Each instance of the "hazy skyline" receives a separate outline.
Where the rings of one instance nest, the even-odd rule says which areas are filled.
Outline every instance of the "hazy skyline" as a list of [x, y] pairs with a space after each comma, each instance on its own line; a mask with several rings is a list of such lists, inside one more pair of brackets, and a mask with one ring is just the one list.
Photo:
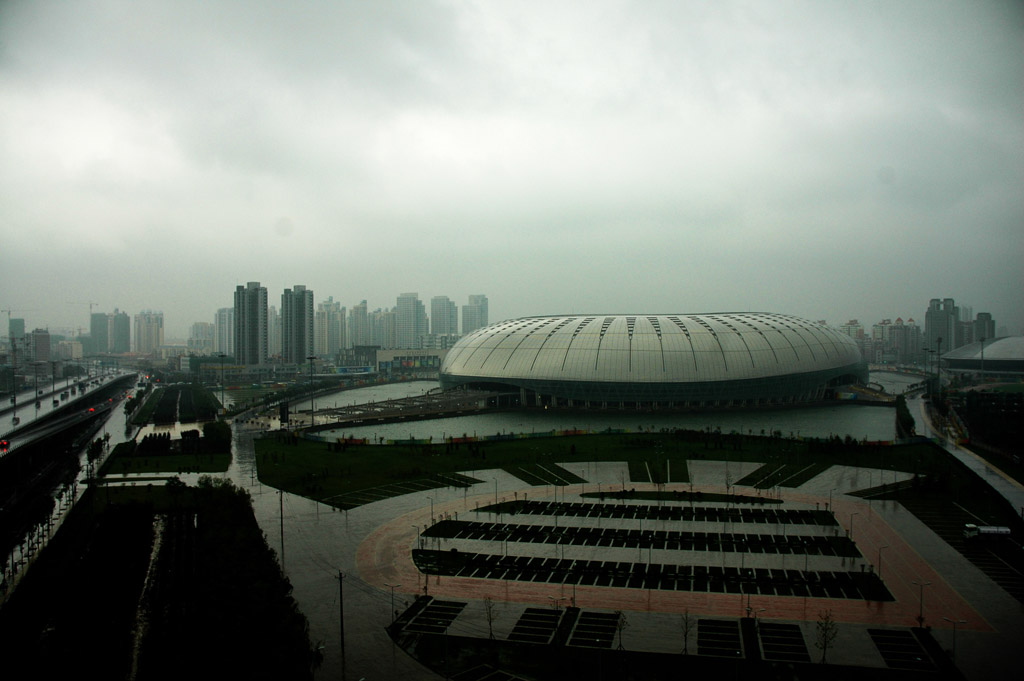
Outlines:
[[284, 288], [300, 284], [344, 304], [387, 308], [404, 291], [448, 296], [461, 307], [473, 292], [489, 296], [491, 321], [536, 314], [773, 311], [836, 323], [912, 317], [922, 325], [929, 298], [951, 297], [1017, 332], [1024, 326], [1024, 5], [1018, 2], [785, 3], [593, 2], [48, 2], [0, 2], [0, 306], [33, 326], [87, 328], [89, 300], [98, 312], [163, 310], [167, 337], [184, 337], [193, 321], [212, 321], [216, 308], [230, 307], [235, 286], [259, 280], [276, 306]]

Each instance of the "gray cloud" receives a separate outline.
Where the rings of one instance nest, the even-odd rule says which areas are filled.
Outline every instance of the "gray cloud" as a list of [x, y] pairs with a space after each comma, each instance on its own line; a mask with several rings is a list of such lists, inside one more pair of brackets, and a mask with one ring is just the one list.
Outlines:
[[170, 3], [151, 2], [3, 3], [0, 11], [0, 305], [22, 310], [31, 325], [78, 326], [85, 311], [67, 300], [93, 299], [108, 309], [162, 309], [176, 335], [230, 303], [233, 286], [256, 278], [276, 292], [304, 282], [320, 296], [387, 307], [402, 290], [460, 298], [486, 291], [495, 317], [576, 311], [695, 311], [757, 308], [832, 320], [922, 316], [929, 297], [951, 295], [1017, 330], [1024, 325], [1020, 257], [1024, 252], [1023, 14], [1019, 3], [659, 3], [605, 2]]

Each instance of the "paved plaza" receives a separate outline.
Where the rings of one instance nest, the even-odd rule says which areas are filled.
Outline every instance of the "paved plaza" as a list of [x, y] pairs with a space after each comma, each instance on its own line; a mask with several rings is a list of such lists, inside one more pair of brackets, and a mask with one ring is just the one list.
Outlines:
[[[1010, 671], [1010, 654], [1022, 641], [1024, 617], [1019, 603], [894, 501], [867, 501], [847, 493], [908, 478], [908, 474], [833, 466], [797, 488], [754, 489], [723, 484], [744, 477], [762, 464], [703, 461], [689, 463], [690, 483], [658, 486], [630, 481], [626, 463], [576, 463], [565, 466], [586, 482], [567, 486], [529, 486], [503, 470], [481, 470], [465, 473], [483, 482], [466, 489], [440, 489], [373, 504], [378, 518], [390, 507], [395, 512], [361, 539], [354, 559], [358, 579], [398, 599], [397, 612], [423, 594], [448, 602], [464, 603], [448, 630], [455, 635], [509, 639], [528, 609], [576, 606], [584, 613], [624, 611], [630, 625], [622, 634], [625, 649], [679, 654], [683, 646], [681, 616], [686, 613], [705, 622], [757, 616], [764, 647], [766, 631], [797, 631], [812, 661], [821, 659], [814, 645], [819, 614], [827, 609], [839, 625], [837, 638], [827, 654], [830, 663], [886, 668], [880, 631], [896, 636], [917, 626], [921, 616], [937, 642], [952, 654], [955, 622], [956, 663], [968, 678], [987, 678]], [[491, 541], [422, 536], [427, 527], [443, 519], [502, 524], [552, 524], [552, 517], [494, 512], [492, 504], [520, 500], [594, 504], [688, 505], [677, 501], [636, 501], [609, 498], [622, 488], [639, 493], [659, 490], [772, 497], [771, 508], [831, 510], [835, 522], [813, 526], [776, 525], [626, 518], [564, 516], [556, 519], [563, 527], [682, 532], [782, 534], [789, 533], [850, 536], [856, 547], [858, 556], [677, 550], [556, 543]], [[644, 563], [795, 572], [878, 574], [894, 600], [871, 601], [862, 599], [705, 592], [425, 575], [413, 563], [413, 549], [420, 548], [452, 552], [596, 562]], [[489, 629], [484, 606], [486, 596], [496, 602]], [[688, 652], [698, 652], [696, 626], [689, 634]], [[582, 494], [597, 492], [599, 484], [605, 500]], [[701, 506], [728, 505], [723, 502], [702, 502]]]

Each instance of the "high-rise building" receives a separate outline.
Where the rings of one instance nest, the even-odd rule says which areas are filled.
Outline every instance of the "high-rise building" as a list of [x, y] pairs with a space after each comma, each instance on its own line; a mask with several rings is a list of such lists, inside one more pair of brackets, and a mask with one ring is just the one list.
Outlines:
[[109, 352], [110, 348], [108, 313], [92, 313], [90, 316], [90, 354], [104, 354]]
[[462, 311], [462, 333], [465, 335], [477, 329], [488, 325], [488, 300], [486, 296], [481, 294], [470, 295], [468, 304], [463, 306]]
[[446, 296], [436, 296], [431, 299], [430, 330], [431, 334], [437, 336], [449, 336], [458, 334], [458, 312], [456, 304]]
[[260, 365], [266, 363], [268, 353], [267, 322], [268, 318], [267, 291], [259, 282], [248, 282], [246, 286], [237, 286], [234, 295], [234, 315], [235, 361], [240, 364], [251, 365]]
[[860, 339], [864, 337], [864, 331], [863, 326], [856, 318], [838, 327], [840, 332], [854, 339]]
[[314, 351], [317, 356], [332, 356], [337, 354], [340, 350], [345, 348], [345, 339], [346, 309], [339, 302], [335, 302], [332, 295], [327, 300], [317, 305], [314, 327], [315, 336]]
[[931, 299], [925, 315], [925, 348], [932, 351], [946, 352], [957, 347], [957, 338], [959, 327], [959, 313], [953, 298], [941, 299]]
[[348, 323], [347, 347], [364, 346], [370, 345], [370, 330], [368, 317], [367, 300], [362, 300], [361, 302], [353, 306], [349, 314]]
[[314, 293], [303, 285], [297, 285], [290, 289], [285, 288], [281, 299], [282, 357], [286, 363], [303, 364], [314, 352]]
[[979, 312], [974, 323], [974, 334], [975, 340], [980, 341], [983, 337], [986, 341], [996, 338], [996, 325], [991, 313], [985, 312]]
[[199, 355], [209, 355], [213, 352], [215, 332], [215, 327], [213, 323], [207, 322], [196, 322], [191, 325], [187, 346], [191, 353]]
[[121, 354], [129, 353], [131, 350], [131, 322], [127, 313], [121, 312], [115, 308], [114, 312], [109, 318], [109, 349], [112, 353]]
[[280, 357], [282, 352], [282, 328], [281, 317], [275, 305], [268, 306], [267, 319], [268, 357]]
[[19, 342], [23, 342], [25, 335], [25, 320], [22, 318], [9, 318], [8, 338], [13, 342], [16, 338]]
[[163, 313], [146, 310], [135, 315], [135, 352], [142, 354], [153, 354], [164, 342], [164, 324]]
[[217, 353], [222, 353], [226, 355], [233, 355], [234, 349], [234, 329], [233, 318], [234, 312], [233, 308], [221, 308], [216, 311], [214, 323], [215, 328], [214, 343], [214, 351]]
[[406, 349], [416, 348], [418, 338], [428, 332], [428, 322], [424, 306], [418, 297], [418, 293], [404, 293], [398, 296], [395, 309], [396, 315], [395, 343], [397, 348]]
[[47, 329], [37, 328], [30, 333], [29, 340], [29, 346], [31, 357], [33, 362], [49, 362], [51, 353], [50, 350], [50, 335]]

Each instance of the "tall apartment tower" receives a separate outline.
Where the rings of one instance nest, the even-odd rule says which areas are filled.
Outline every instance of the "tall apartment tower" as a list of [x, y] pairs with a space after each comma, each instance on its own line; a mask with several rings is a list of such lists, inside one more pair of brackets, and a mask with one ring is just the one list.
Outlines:
[[353, 306], [349, 314], [348, 322], [347, 347], [363, 346], [370, 345], [370, 330], [368, 317], [367, 300], [362, 300], [361, 302]]
[[268, 357], [280, 357], [282, 353], [282, 328], [281, 317], [275, 305], [268, 306], [267, 321]]
[[985, 312], [979, 312], [974, 322], [974, 337], [977, 342], [983, 338], [987, 341], [994, 339], [996, 336], [996, 325], [991, 313]]
[[10, 318], [9, 322], [8, 335], [9, 339], [13, 342], [16, 338], [20, 344], [23, 342], [25, 335], [25, 320], [22, 318]]
[[266, 362], [268, 354], [267, 323], [268, 312], [267, 301], [267, 290], [257, 282], [248, 282], [246, 286], [237, 286], [234, 295], [234, 323], [235, 357], [236, 362], [247, 365], [258, 365]]
[[[937, 350], [943, 353], [956, 348], [959, 322], [959, 312], [952, 298], [940, 299], [931, 299], [925, 315], [925, 330], [924, 347], [930, 350]], [[941, 348], [939, 341], [941, 337]]]
[[314, 293], [303, 285], [297, 285], [290, 289], [285, 289], [281, 297], [282, 358], [286, 363], [305, 364], [307, 357], [312, 356], [314, 352]]
[[214, 352], [232, 356], [234, 352], [234, 312], [233, 308], [219, 308], [215, 314], [214, 325], [215, 329], [214, 334]]
[[398, 296], [396, 304], [395, 333], [395, 344], [397, 348], [404, 349], [416, 348], [419, 337], [428, 332], [428, 322], [424, 306], [418, 297], [418, 293], [404, 293]]
[[488, 325], [488, 300], [485, 295], [479, 294], [469, 296], [469, 304], [463, 306], [462, 311], [463, 323], [462, 321], [463, 336], [477, 329]]
[[437, 336], [458, 334], [458, 312], [456, 304], [446, 296], [436, 296], [431, 299], [430, 333]]
[[47, 329], [37, 328], [30, 333], [29, 340], [29, 348], [33, 362], [50, 362], [50, 352], [51, 346], [50, 335]]
[[164, 342], [164, 324], [163, 313], [146, 310], [135, 315], [135, 352], [142, 354], [153, 354]]
[[128, 313], [118, 311], [116, 307], [113, 314], [109, 320], [109, 348], [112, 353], [122, 354], [130, 352], [131, 348], [130, 338], [131, 324]]
[[90, 316], [90, 338], [91, 350], [90, 354], [104, 354], [110, 351], [108, 314], [104, 313], [92, 313]]
[[328, 300], [318, 304], [314, 324], [315, 339], [314, 344], [314, 351], [317, 356], [333, 356], [345, 347], [345, 339], [346, 309], [339, 302], [335, 302], [332, 295]]
[[207, 322], [196, 322], [191, 325], [187, 345], [190, 352], [200, 355], [210, 355], [213, 351], [215, 329], [214, 324]]

